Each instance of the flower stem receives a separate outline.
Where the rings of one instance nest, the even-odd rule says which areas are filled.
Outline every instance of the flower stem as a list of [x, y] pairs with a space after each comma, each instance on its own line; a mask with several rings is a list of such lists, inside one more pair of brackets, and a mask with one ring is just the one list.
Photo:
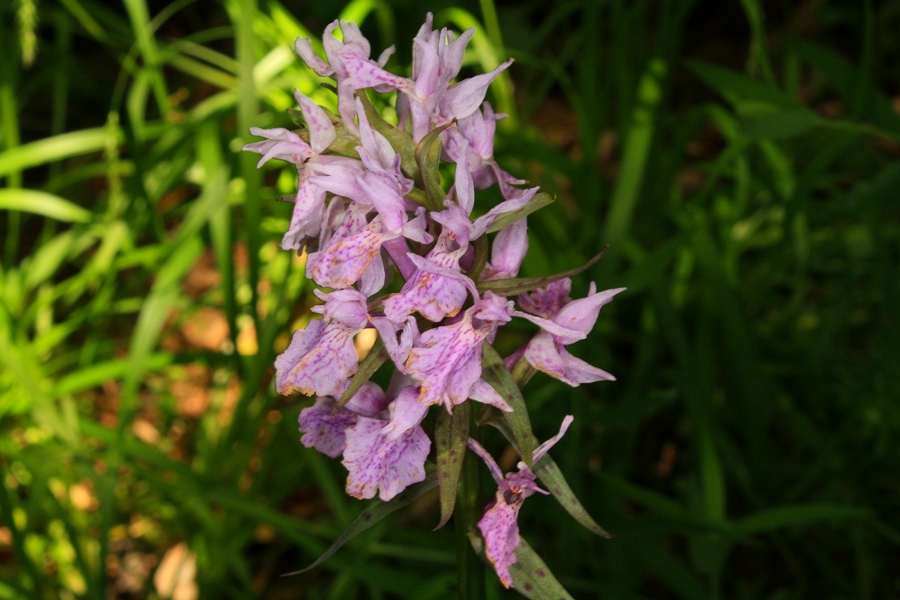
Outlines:
[[479, 516], [479, 470], [475, 455], [468, 450], [462, 466], [454, 520], [455, 526], [459, 596], [459, 600], [483, 600], [485, 596], [485, 567], [472, 548], [467, 534], [474, 529]]

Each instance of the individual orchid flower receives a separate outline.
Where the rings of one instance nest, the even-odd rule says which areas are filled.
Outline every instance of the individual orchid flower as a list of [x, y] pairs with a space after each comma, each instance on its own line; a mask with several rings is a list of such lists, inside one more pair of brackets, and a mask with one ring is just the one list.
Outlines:
[[[477, 524], [485, 543], [485, 555], [491, 563], [504, 587], [509, 588], [513, 586], [510, 566], [518, 561], [514, 552], [520, 544], [520, 540], [517, 519], [519, 511], [525, 499], [535, 493], [550, 494], [537, 486], [535, 473], [523, 462], [517, 463], [518, 471], [504, 475], [494, 459], [478, 442], [470, 438], [467, 446], [484, 461], [498, 486], [494, 501], [487, 506], [483, 515]], [[533, 453], [534, 465], [560, 440], [574, 419], [572, 416], [566, 416], [563, 421], [559, 433], [539, 446]]]
[[390, 404], [391, 419], [385, 419], [380, 415], [372, 417], [359, 416], [355, 424], [346, 430], [346, 446], [343, 452], [343, 464], [348, 470], [346, 490], [349, 495], [358, 498], [373, 498], [377, 490], [381, 501], [389, 501], [407, 487], [425, 479], [424, 465], [432, 443], [420, 425], [427, 411], [418, 406], [416, 388], [409, 386], [404, 388]]
[[336, 410], [337, 404], [335, 400], [322, 396], [318, 397], [314, 405], [301, 411], [298, 418], [299, 430], [303, 434], [300, 441], [307, 448], [312, 447], [331, 458], [335, 458], [343, 453], [346, 447], [346, 430], [356, 424], [358, 416], [375, 417], [386, 408], [383, 391], [375, 384], [367, 381], [354, 396], [342, 407]]
[[366, 298], [360, 291], [349, 288], [326, 294], [316, 290], [315, 294], [326, 303], [322, 306], [315, 307], [311, 310], [324, 314], [324, 319], [311, 321], [304, 330], [297, 330], [289, 346], [275, 361], [276, 373], [275, 382], [277, 392], [286, 395], [298, 390], [302, 394], [339, 397], [349, 385], [349, 377], [358, 370], [358, 356], [353, 344], [353, 337], [367, 325], [368, 320]]
[[[565, 346], [585, 338], [596, 322], [601, 307], [611, 301], [614, 296], [626, 289], [618, 288], [597, 293], [596, 284], [592, 282], [587, 297], [566, 303], [556, 312], [544, 318], [517, 311], [513, 315], [529, 320], [541, 327], [541, 331], [527, 344], [523, 356], [534, 367], [574, 387], [581, 384], [605, 380], [615, 380], [614, 376], [568, 353]], [[546, 302], [551, 305], [562, 301], [549, 297], [545, 297], [537, 302]], [[544, 290], [544, 295], [549, 296], [548, 292]]]
[[444, 150], [451, 160], [457, 163], [463, 162], [473, 177], [475, 189], [485, 189], [497, 182], [504, 198], [511, 198], [517, 194], [518, 189], [512, 186], [528, 183], [524, 180], [518, 179], [501, 169], [493, 157], [496, 122], [507, 116], [503, 114], [495, 114], [489, 102], [484, 102], [482, 110], [476, 110], [468, 116], [459, 120], [456, 127], [447, 129], [442, 135]]
[[[404, 371], [421, 385], [419, 402], [425, 406], [441, 404], [449, 411], [470, 397], [472, 388], [482, 376], [482, 344], [486, 339], [491, 341], [498, 327], [511, 319], [512, 303], [504, 298], [487, 291], [484, 297], [467, 310], [457, 322], [425, 331], [419, 338], [418, 343], [411, 348]], [[512, 410], [501, 396], [489, 387], [480, 386], [479, 400], [507, 411]]]
[[[308, 66], [322, 76], [332, 77], [337, 81], [339, 111], [345, 126], [350, 133], [357, 134], [358, 130], [355, 121], [355, 104], [353, 95], [356, 90], [368, 88], [375, 88], [380, 91], [387, 91], [392, 89], [403, 90], [410, 86], [410, 80], [392, 74], [382, 68], [393, 51], [393, 47], [387, 49], [379, 58], [377, 62], [370, 59], [371, 49], [369, 42], [362, 34], [358, 26], [353, 23], [336, 20], [326, 27], [323, 39], [323, 44], [328, 62], [323, 61], [313, 50], [310, 40], [303, 38], [296, 39], [295, 50]], [[339, 25], [343, 34], [343, 41], [337, 39], [333, 34]]]
[[281, 247], [287, 250], [302, 250], [320, 231], [324, 210], [326, 190], [318, 185], [311, 179], [317, 165], [334, 165], [345, 164], [353, 160], [342, 157], [321, 155], [336, 140], [336, 130], [324, 111], [307, 96], [295, 89], [295, 97], [301, 108], [309, 136], [309, 144], [296, 133], [282, 128], [270, 129], [250, 128], [250, 134], [268, 138], [268, 140], [244, 145], [244, 150], [258, 152], [263, 155], [257, 166], [261, 166], [270, 159], [275, 158], [295, 164], [298, 172], [298, 187], [290, 225], [282, 240]]

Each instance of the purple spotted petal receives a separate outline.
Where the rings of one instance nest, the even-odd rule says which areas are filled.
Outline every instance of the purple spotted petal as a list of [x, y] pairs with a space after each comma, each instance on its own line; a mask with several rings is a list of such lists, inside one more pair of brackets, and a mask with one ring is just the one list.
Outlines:
[[360, 499], [374, 497], [377, 489], [381, 501], [388, 501], [412, 484], [425, 480], [424, 464], [432, 443], [421, 427], [416, 426], [403, 434], [394, 441], [390, 441], [381, 431], [388, 423], [384, 420], [359, 417], [356, 425], [346, 431], [347, 444], [342, 462], [349, 471], [346, 488], [347, 494]]
[[513, 585], [509, 567], [518, 561], [514, 553], [520, 542], [517, 516], [523, 500], [519, 497], [512, 503], [507, 503], [502, 492], [498, 490], [495, 501], [484, 514], [477, 524], [485, 543], [485, 555], [494, 568], [497, 575], [504, 587], [509, 588]]
[[296, 391], [308, 395], [332, 396], [339, 397], [349, 384], [349, 377], [358, 370], [358, 358], [352, 339], [356, 332], [337, 322], [325, 323], [318, 320], [310, 322], [305, 330], [296, 332], [288, 349], [276, 359], [276, 388], [279, 393], [286, 395]]
[[319, 397], [314, 405], [301, 411], [299, 417], [299, 430], [303, 434], [300, 441], [307, 448], [313, 447], [320, 452], [334, 459], [343, 453], [346, 445], [345, 431], [356, 423], [357, 415], [347, 410], [341, 409], [333, 414], [335, 402], [326, 397]]
[[329, 245], [326, 249], [318, 254], [314, 263], [308, 271], [311, 278], [320, 286], [338, 289], [349, 287], [359, 279], [379, 252], [384, 241], [398, 235], [386, 231], [381, 220], [377, 219], [364, 227], [361, 231]]
[[570, 302], [571, 278], [564, 278], [537, 289], [530, 293], [519, 295], [517, 299], [520, 307], [525, 311], [537, 316], [549, 319], [560, 311], [562, 306]]

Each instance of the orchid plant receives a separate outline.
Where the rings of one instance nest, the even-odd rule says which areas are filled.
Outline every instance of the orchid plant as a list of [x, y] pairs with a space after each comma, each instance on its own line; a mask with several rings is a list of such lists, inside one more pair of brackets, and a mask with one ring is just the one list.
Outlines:
[[[493, 71], [456, 82], [473, 29], [458, 36], [446, 29], [436, 31], [430, 14], [414, 39], [411, 76], [401, 77], [384, 69], [393, 47], [372, 60], [370, 45], [356, 24], [336, 20], [326, 28], [323, 40], [325, 59], [316, 54], [309, 39], [297, 39], [296, 52], [318, 75], [334, 79], [338, 114], [331, 113], [297, 90], [299, 132], [283, 129], [250, 129], [264, 139], [243, 148], [261, 154], [260, 167], [273, 157], [296, 165], [299, 181], [290, 225], [280, 247], [307, 254], [306, 275], [325, 290], [314, 292], [324, 303], [312, 309], [323, 316], [295, 333], [288, 347], [276, 360], [275, 387], [279, 393], [316, 395], [315, 403], [298, 415], [302, 444], [335, 459], [340, 456], [348, 472], [346, 493], [360, 499], [378, 498], [310, 569], [326, 559], [350, 538], [432, 488], [439, 487], [441, 528], [454, 516], [458, 537], [492, 566], [502, 584], [532, 598], [569, 597], [540, 558], [520, 537], [516, 518], [524, 500], [535, 493], [554, 495], [571, 515], [592, 532], [606, 535], [575, 497], [548, 453], [573, 420], [567, 415], [557, 435], [536, 446], [521, 388], [539, 370], [572, 386], [615, 378], [568, 353], [565, 347], [588, 336], [603, 306], [624, 289], [597, 292], [593, 283], [586, 298], [570, 299], [571, 278], [598, 260], [602, 253], [581, 268], [552, 276], [523, 278], [517, 276], [528, 249], [527, 216], [553, 200], [546, 194], [505, 172], [492, 157], [497, 115], [485, 98], [490, 83], [513, 62], [503, 63]], [[522, 457], [515, 472], [505, 473], [477, 439], [486, 424], [499, 429]], [[492, 346], [499, 329], [516, 317], [534, 323], [540, 330], [521, 348], [503, 359]], [[483, 462], [498, 485], [492, 501], [478, 514], [478, 459]], [[399, 125], [390, 124], [376, 110], [369, 93], [395, 94]], [[504, 200], [473, 219], [477, 191], [497, 185]], [[360, 363], [353, 338], [368, 327], [378, 332], [377, 343]], [[389, 360], [395, 368], [386, 391], [370, 379]], [[396, 269], [403, 282], [398, 292], [382, 293]], [[431, 408], [438, 412], [433, 432], [426, 432], [422, 422]], [[441, 170], [454, 173], [447, 192]], [[472, 583], [460, 580], [460, 595]], [[460, 568], [471, 579], [471, 569]]]

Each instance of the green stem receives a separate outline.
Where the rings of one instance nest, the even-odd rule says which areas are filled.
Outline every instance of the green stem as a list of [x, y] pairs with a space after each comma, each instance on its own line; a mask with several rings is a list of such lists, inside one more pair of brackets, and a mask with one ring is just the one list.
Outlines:
[[467, 451], [462, 468], [454, 517], [456, 542], [459, 600], [483, 600], [485, 596], [485, 567], [472, 548], [467, 534], [475, 528], [481, 507], [479, 503], [479, 472], [477, 458], [472, 452]]

